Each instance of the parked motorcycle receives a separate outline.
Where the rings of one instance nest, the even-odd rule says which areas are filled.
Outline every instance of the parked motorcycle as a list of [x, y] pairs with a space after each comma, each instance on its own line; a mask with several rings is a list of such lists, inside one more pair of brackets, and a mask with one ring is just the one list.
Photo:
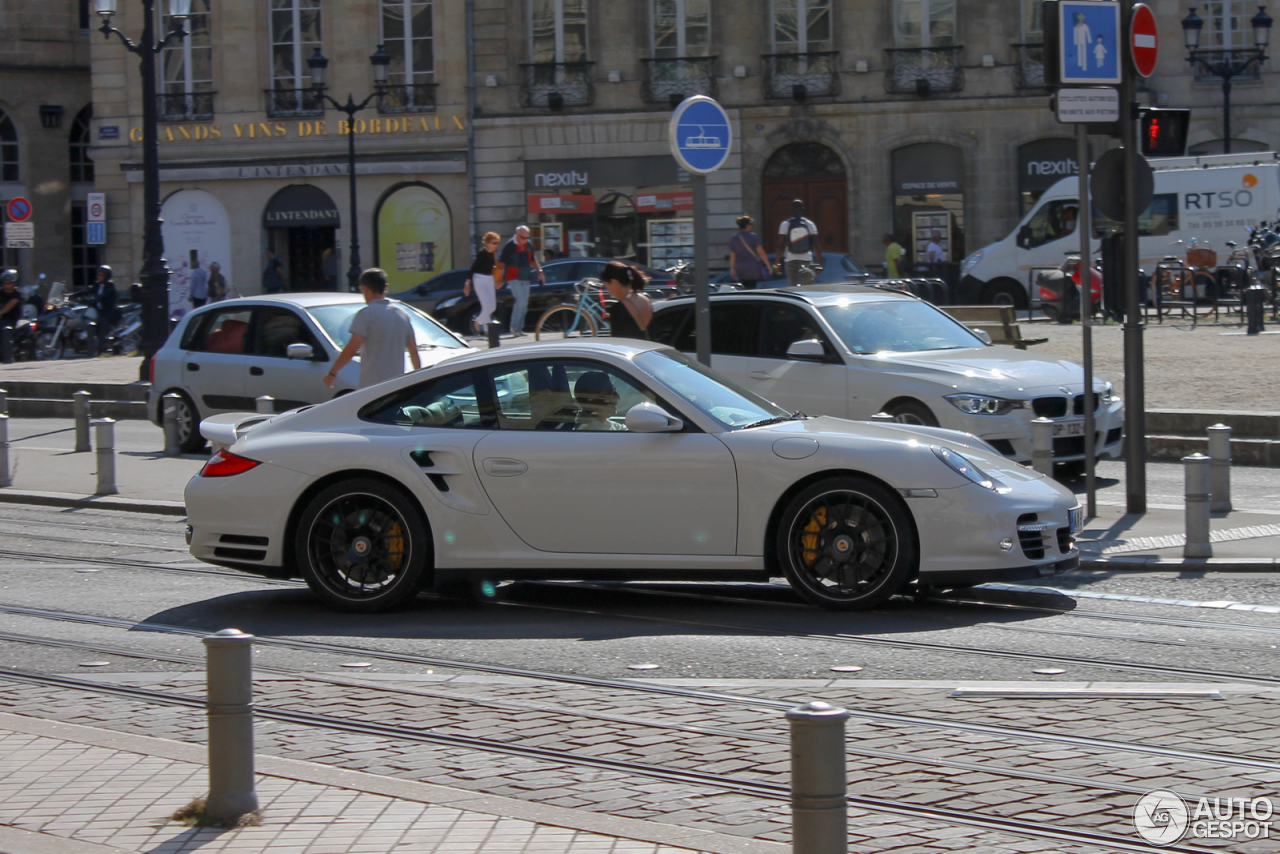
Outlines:
[[[1039, 275], [1036, 279], [1041, 310], [1051, 322], [1066, 322], [1080, 317], [1080, 303], [1079, 286], [1081, 281], [1079, 272], [1080, 256], [1077, 254], [1068, 256], [1059, 268]], [[1101, 303], [1102, 277], [1098, 270], [1090, 268], [1091, 293], [1090, 308], [1093, 314]], [[1064, 294], [1068, 289], [1068, 282], [1075, 283], [1066, 299], [1066, 305], [1064, 310]]]
[[69, 298], [61, 296], [66, 285], [54, 282], [44, 311], [35, 322], [34, 347], [34, 358], [39, 361], [62, 359], [69, 353], [82, 356], [97, 355], [97, 309], [73, 299], [83, 299], [83, 293], [73, 295]]

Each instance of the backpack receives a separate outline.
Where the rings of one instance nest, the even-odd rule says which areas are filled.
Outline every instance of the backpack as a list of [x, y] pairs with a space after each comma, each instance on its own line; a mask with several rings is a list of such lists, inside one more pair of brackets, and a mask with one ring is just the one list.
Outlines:
[[787, 251], [793, 255], [800, 255], [810, 252], [811, 236], [810, 232], [802, 217], [793, 217], [788, 222], [788, 242]]

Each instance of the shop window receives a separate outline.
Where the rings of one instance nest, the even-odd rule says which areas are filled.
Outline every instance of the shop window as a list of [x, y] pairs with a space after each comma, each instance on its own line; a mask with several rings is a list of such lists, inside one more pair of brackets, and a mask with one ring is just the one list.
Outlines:
[[6, 113], [0, 110], [0, 180], [7, 182], [18, 182], [20, 177], [18, 135], [15, 124]]
[[1045, 192], [1061, 180], [1078, 175], [1076, 140], [1064, 137], [1036, 140], [1022, 145], [1017, 149], [1018, 190], [1020, 205], [1020, 217], [1030, 211]]
[[[177, 121], [205, 120], [213, 116], [213, 88], [211, 18], [211, 0], [193, 0], [190, 9], [190, 16], [183, 22], [189, 36], [181, 40], [173, 40], [162, 49], [159, 61], [160, 75], [160, 120]], [[160, 32], [168, 33], [174, 24], [167, 12], [169, 4], [163, 4], [160, 16]]]
[[92, 105], [81, 110], [72, 123], [69, 144], [70, 178], [73, 183], [92, 183], [94, 179], [94, 164], [89, 155], [89, 148], [91, 140], [90, 131], [90, 121], [92, 117]]
[[[927, 240], [937, 225], [925, 214], [946, 213], [950, 233], [947, 243], [947, 256], [954, 261], [966, 255], [964, 242], [965, 226], [964, 155], [960, 148], [942, 143], [918, 143], [894, 150], [891, 154], [891, 176], [894, 200], [894, 231], [899, 239], [908, 238], [908, 257], [914, 259], [924, 257]], [[921, 231], [926, 238], [920, 241]]]
[[86, 207], [85, 203], [73, 203], [71, 211], [72, 290], [88, 287], [95, 281], [94, 272], [100, 263], [100, 246], [87, 244], [85, 237]]

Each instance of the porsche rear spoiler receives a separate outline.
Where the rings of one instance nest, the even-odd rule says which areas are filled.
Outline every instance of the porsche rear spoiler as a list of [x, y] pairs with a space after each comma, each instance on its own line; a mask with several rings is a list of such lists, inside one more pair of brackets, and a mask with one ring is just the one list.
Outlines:
[[237, 412], [212, 416], [201, 421], [199, 428], [201, 434], [212, 444], [214, 453], [233, 444], [253, 429], [271, 420], [276, 414]]

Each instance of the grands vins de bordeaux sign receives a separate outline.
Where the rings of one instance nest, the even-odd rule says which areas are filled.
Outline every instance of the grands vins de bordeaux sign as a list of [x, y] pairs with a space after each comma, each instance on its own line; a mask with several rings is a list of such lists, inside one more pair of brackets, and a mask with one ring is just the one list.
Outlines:
[[[273, 121], [222, 124], [206, 123], [166, 125], [158, 129], [160, 142], [177, 142], [232, 139], [300, 138], [349, 135], [353, 129], [346, 119], [333, 122], [322, 120]], [[354, 134], [388, 134], [392, 135], [466, 131], [464, 119], [456, 115], [419, 115], [413, 116], [355, 119]], [[132, 127], [129, 132], [131, 142], [141, 142], [143, 135], [141, 127]]]

